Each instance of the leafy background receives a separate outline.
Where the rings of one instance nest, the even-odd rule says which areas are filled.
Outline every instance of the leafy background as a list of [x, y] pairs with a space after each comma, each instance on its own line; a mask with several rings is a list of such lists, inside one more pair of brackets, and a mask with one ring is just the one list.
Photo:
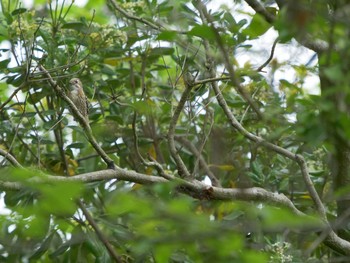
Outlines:
[[[0, 255], [3, 262], [167, 262], [326, 262], [350, 251], [330, 248], [321, 233], [325, 219], [314, 199], [320, 198], [330, 221], [343, 231], [342, 238], [347, 239], [347, 228], [334, 219], [345, 211], [343, 203], [337, 201], [336, 196], [347, 196], [347, 172], [343, 171], [349, 163], [340, 152], [348, 153], [348, 126], [347, 17], [339, 10], [349, 8], [346, 3], [333, 4], [326, 1], [296, 1], [295, 5], [271, 1], [259, 1], [263, 11], [255, 13], [250, 7], [257, 1], [240, 1], [212, 8], [213, 3], [194, 1], [88, 1], [81, 7], [72, 2], [34, 1], [33, 5], [24, 7], [24, 3], [2, 0], [0, 32], [1, 49], [0, 118], [1, 180], [2, 196], [6, 210], [1, 215]], [[117, 166], [150, 177], [141, 182], [134, 177], [125, 181], [104, 177], [109, 180], [86, 180], [76, 175], [105, 170], [106, 164], [89, 142], [86, 127], [73, 120], [68, 104], [49, 81], [50, 76], [67, 94], [69, 80], [73, 77], [80, 77], [90, 104], [89, 118], [92, 133], [98, 143]], [[196, 192], [185, 183], [194, 180], [226, 189], [242, 189], [242, 195], [226, 198], [212, 198], [210, 185], [205, 192]], [[283, 60], [281, 51], [273, 56], [275, 46], [257, 47], [259, 40], [276, 35], [277, 47], [292, 55], [294, 50], [300, 51], [300, 59]], [[217, 85], [231, 112], [244, 129], [240, 130], [231, 123], [219, 102], [213, 83]], [[297, 210], [309, 216], [301, 216], [292, 209], [274, 203], [267, 193], [285, 194]], [[262, 139], [291, 153], [291, 158], [251, 138], [243, 131], [248, 131]], [[308, 188], [300, 163], [307, 165], [310, 182], [317, 191], [316, 195]], [[261, 196], [244, 196], [244, 189], [266, 189]], [[310, 77], [320, 79], [320, 87], [315, 83], [311, 95], [307, 90]], [[166, 183], [152, 184], [153, 176], [161, 177], [173, 178]], [[181, 159], [191, 177], [184, 177], [177, 157]], [[312, 43], [310, 39], [328, 42], [327, 49]], [[173, 152], [170, 144], [172, 127], [176, 148]], [[251, 57], [243, 65], [238, 58], [243, 55]], [[49, 75], [43, 73], [39, 66], [44, 66]], [[254, 104], [248, 102], [245, 93], [253, 100]], [[335, 13], [327, 11], [327, 4]], [[305, 46], [316, 52], [305, 51]], [[300, 161], [295, 154], [304, 158]]]

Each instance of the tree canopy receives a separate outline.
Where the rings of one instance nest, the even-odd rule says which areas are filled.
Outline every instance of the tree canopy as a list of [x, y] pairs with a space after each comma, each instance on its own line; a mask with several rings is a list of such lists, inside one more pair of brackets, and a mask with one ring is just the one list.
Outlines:
[[[330, 262], [349, 262], [350, 248], [349, 218], [350, 214], [350, 80], [349, 1], [278, 0], [215, 1], [164, 0], [50, 1], [35, 0], [31, 3], [1, 0], [0, 30], [0, 183], [2, 206], [0, 213], [0, 258], [2, 262]], [[89, 113], [88, 119], [82, 115], [78, 105], [71, 100], [70, 82], [71, 78], [80, 78], [88, 101]]]

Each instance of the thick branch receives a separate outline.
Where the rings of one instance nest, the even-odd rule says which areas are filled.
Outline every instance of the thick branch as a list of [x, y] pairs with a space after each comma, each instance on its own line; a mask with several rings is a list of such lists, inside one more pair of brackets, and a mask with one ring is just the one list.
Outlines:
[[[321, 53], [326, 51], [330, 48], [327, 42], [317, 39], [312, 38], [308, 33], [303, 39], [297, 39], [301, 44], [317, 53]], [[245, 0], [246, 3], [257, 13], [264, 17], [266, 21], [272, 25], [276, 18], [275, 15], [267, 11], [261, 3], [257, 0]], [[281, 9], [283, 5], [279, 4], [279, 8]], [[275, 1], [278, 2], [283, 2], [281, 1]]]
[[260, 2], [256, 0], [246, 0], [247, 4], [252, 8], [253, 8], [256, 13], [258, 13], [264, 17], [267, 22], [272, 23], [275, 21], [275, 16], [271, 13], [267, 11], [264, 7], [265, 6], [262, 6]]
[[[229, 200], [254, 201], [268, 203], [281, 207], [285, 207], [297, 215], [301, 216], [305, 215], [295, 207], [291, 200], [290, 200], [283, 194], [269, 192], [265, 189], [256, 187], [243, 189], [214, 187], [209, 186], [196, 180], [191, 181], [187, 181], [174, 177], [174, 181], [178, 182], [179, 185], [178, 189], [187, 194], [194, 196], [195, 198], [213, 200]], [[123, 169], [116, 167], [115, 171], [110, 169], [82, 174], [70, 177], [60, 176], [42, 175], [28, 179], [32, 184], [33, 182], [40, 183], [69, 182], [78, 182], [85, 183], [97, 181], [104, 181], [114, 179], [132, 182], [147, 185], [157, 183], [164, 183], [170, 181], [160, 177], [143, 174]], [[8, 182], [0, 181], [0, 188], [7, 190], [19, 190], [25, 187], [21, 183], [15, 182]]]
[[18, 167], [22, 167], [20, 163], [18, 162], [14, 156], [13, 156], [8, 152], [7, 152], [0, 148], [0, 155], [2, 156], [10, 162], [13, 166]]

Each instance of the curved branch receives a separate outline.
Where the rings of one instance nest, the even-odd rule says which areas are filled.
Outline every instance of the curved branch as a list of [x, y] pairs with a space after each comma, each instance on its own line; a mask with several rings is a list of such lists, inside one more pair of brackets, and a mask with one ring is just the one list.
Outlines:
[[[271, 150], [288, 158], [298, 163], [300, 167], [306, 186], [311, 197], [316, 206], [317, 211], [326, 222], [327, 220], [325, 209], [323, 204], [309, 176], [307, 168], [306, 163], [302, 156], [297, 155], [288, 150], [276, 145], [269, 142], [262, 138], [251, 133], [244, 128], [238, 121], [233, 114], [228, 106], [224, 97], [216, 81], [211, 83], [214, 90], [217, 100], [224, 112], [232, 127], [235, 129], [248, 139], [258, 144], [260, 144]], [[203, 13], [206, 19], [211, 18], [207, 12], [205, 6], [198, 0], [198, 7], [199, 11]], [[208, 44], [204, 43], [206, 50], [207, 58], [207, 62], [212, 61], [212, 57], [210, 55], [209, 48]], [[215, 69], [212, 67], [209, 71], [211, 77], [215, 77]], [[207, 42], [206, 40], [203, 42]]]
[[14, 91], [8, 98], [5, 102], [0, 105], [0, 111], [6, 106], [19, 91], [26, 85], [27, 85], [27, 82], [26, 81], [22, 83], [19, 87], [14, 90]]
[[274, 42], [272, 46], [270, 55], [268, 59], [260, 66], [259, 67], [257, 70], [258, 72], [262, 71], [262, 69], [268, 65], [271, 61], [273, 59], [275, 48], [278, 42], [278, 37]]
[[[216, 95], [217, 100], [224, 112], [232, 127], [235, 129], [248, 139], [269, 149], [298, 163], [300, 167], [303, 177], [304, 181], [312, 199], [316, 206], [318, 212], [324, 220], [327, 220], [325, 208], [311, 180], [308, 171], [305, 159], [301, 156], [295, 154], [290, 151], [272, 143], [271, 143], [260, 137], [251, 133], [244, 128], [235, 117], [228, 106], [224, 97], [223, 96], [221, 91], [216, 82], [212, 82], [212, 86]], [[216, 74], [213, 71], [212, 74]]]

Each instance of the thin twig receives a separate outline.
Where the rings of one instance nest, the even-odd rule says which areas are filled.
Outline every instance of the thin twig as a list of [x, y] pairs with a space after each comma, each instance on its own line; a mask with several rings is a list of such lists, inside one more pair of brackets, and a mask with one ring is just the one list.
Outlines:
[[209, 178], [211, 181], [213, 186], [221, 187], [220, 181], [219, 181], [210, 169], [208, 165], [204, 159], [202, 155], [192, 143], [188, 140], [180, 136], [175, 136], [175, 140], [182, 144], [183, 145], [190, 151], [194, 154], [194, 155], [199, 161], [200, 166], [203, 168], [206, 174]]
[[145, 24], [149, 26], [154, 29], [158, 30], [163, 27], [160, 25], [158, 25], [143, 18], [138, 17], [131, 14], [127, 12], [122, 8], [119, 6], [115, 0], [109, 0], [109, 1], [115, 9], [119, 12], [124, 16], [129, 19], [137, 21], [143, 24]]
[[144, 165], [150, 167], [154, 167], [157, 171], [159, 175], [166, 179], [170, 180], [174, 179], [172, 178], [174, 177], [166, 173], [165, 172], [163, 168], [154, 158], [149, 155], [148, 158], [152, 161], [150, 162], [145, 160], [141, 154], [139, 150], [138, 141], [138, 137], [136, 127], [136, 119], [137, 115], [136, 110], [134, 113], [132, 125], [134, 139], [134, 143], [135, 151], [138, 157]]
[[276, 45], [278, 43], [279, 39], [277, 38], [274, 42], [272, 46], [270, 55], [268, 59], [257, 69], [258, 72], [262, 71], [262, 69], [266, 67], [271, 61], [273, 58]]
[[178, 170], [178, 174], [183, 178], [189, 178], [190, 174], [185, 164], [179, 154], [176, 148], [174, 138], [175, 134], [175, 130], [176, 124], [178, 120], [192, 89], [193, 86], [189, 83], [186, 77], [187, 73], [184, 74], [185, 84], [185, 89], [175, 110], [171, 119], [167, 136], [168, 138], [168, 143], [170, 152], [177, 166]]
[[206, 79], [198, 80], [194, 81], [193, 84], [194, 86], [199, 85], [200, 85], [213, 82], [216, 81], [228, 81], [232, 78], [225, 76], [223, 77], [215, 77]]
[[0, 111], [11, 101], [14, 96], [16, 96], [16, 95], [23, 87], [27, 85], [26, 81], [25, 83], [24, 81], [19, 87], [14, 90], [14, 91], [8, 98], [5, 102], [0, 105]]
[[83, 213], [90, 225], [94, 230], [96, 234], [100, 240], [104, 245], [108, 251], [110, 255], [114, 261], [119, 263], [123, 262], [122, 258], [121, 257], [115, 250], [110, 243], [107, 238], [101, 230], [91, 215], [88, 211], [85, 206], [81, 200], [78, 200], [77, 202], [79, 207]]

